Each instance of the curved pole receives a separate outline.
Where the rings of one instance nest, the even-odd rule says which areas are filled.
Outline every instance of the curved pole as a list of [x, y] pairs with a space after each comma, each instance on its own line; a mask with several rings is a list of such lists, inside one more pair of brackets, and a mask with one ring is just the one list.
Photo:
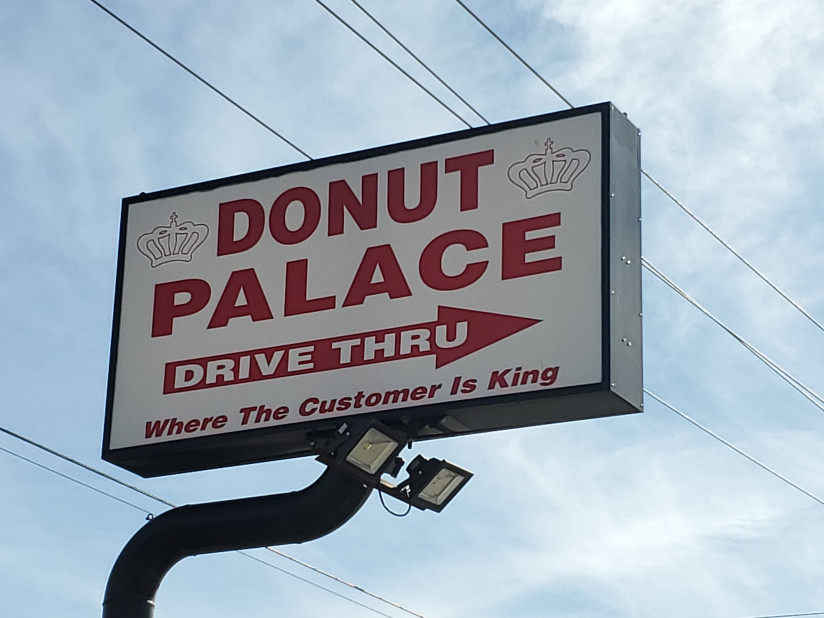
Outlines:
[[148, 522], [128, 542], [114, 564], [107, 585], [103, 605], [103, 618], [152, 618], [154, 614], [154, 598], [164, 576], [174, 564], [187, 556], [309, 541], [330, 533], [350, 519], [364, 504], [372, 489], [332, 468], [328, 468], [310, 487], [295, 492], [227, 501], [183, 506], [167, 511]]

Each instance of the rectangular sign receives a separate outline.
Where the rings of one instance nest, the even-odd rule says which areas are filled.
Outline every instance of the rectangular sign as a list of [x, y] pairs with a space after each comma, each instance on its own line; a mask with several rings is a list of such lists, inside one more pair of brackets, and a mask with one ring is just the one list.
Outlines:
[[150, 476], [311, 454], [311, 434], [369, 414], [420, 439], [635, 412], [641, 409], [640, 171], [638, 130], [609, 103], [596, 105], [124, 199], [103, 458], [139, 474]]

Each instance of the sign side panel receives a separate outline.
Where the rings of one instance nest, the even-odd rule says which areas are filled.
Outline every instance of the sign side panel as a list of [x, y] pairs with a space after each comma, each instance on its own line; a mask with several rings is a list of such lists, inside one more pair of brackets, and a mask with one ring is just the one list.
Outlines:
[[612, 196], [610, 238], [610, 275], [614, 292], [611, 296], [611, 389], [631, 405], [635, 410], [640, 411], [643, 405], [643, 366], [641, 256], [641, 213], [640, 132], [623, 114], [613, 108], [611, 114], [610, 149], [611, 157], [610, 192]]
[[128, 200], [124, 199], [121, 204], [121, 215], [119, 231], [118, 253], [112, 325], [112, 330], [108, 376], [106, 407], [105, 411], [102, 459], [110, 461], [111, 443], [111, 435], [113, 419], [113, 411], [117, 370], [117, 364], [119, 344], [121, 303], [123, 279], [123, 270], [126, 246], [125, 241], [128, 224]]

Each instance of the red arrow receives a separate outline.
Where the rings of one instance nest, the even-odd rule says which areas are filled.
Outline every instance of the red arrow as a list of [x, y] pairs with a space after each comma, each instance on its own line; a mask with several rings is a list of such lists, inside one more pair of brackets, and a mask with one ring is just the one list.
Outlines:
[[439, 306], [437, 322], [429, 324], [444, 324], [451, 329], [457, 328], [457, 324], [463, 322], [467, 323], [467, 338], [461, 345], [449, 348], [436, 348], [435, 353], [435, 364], [436, 368], [443, 366], [517, 333], [540, 322], [541, 320], [488, 312]]
[[435, 355], [435, 367], [439, 368], [504, 339], [540, 322], [536, 319], [480, 311], [439, 306], [437, 319], [433, 321], [336, 337], [167, 363], [165, 367], [163, 393], [167, 394], [339, 369], [431, 355]]

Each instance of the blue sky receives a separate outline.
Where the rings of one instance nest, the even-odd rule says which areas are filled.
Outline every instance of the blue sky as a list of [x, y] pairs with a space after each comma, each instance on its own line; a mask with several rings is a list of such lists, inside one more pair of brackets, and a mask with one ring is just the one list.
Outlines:
[[[429, 617], [745, 617], [824, 611], [824, 507], [723, 446], [648, 397], [640, 415], [429, 442], [418, 450], [463, 464], [477, 475], [442, 515], [414, 512], [402, 520], [387, 515], [374, 495], [354, 520], [327, 538], [283, 551]], [[0, 18], [0, 188], [0, 373], [0, 425], [180, 504], [293, 490], [308, 485], [322, 470], [311, 458], [144, 480], [100, 461], [121, 198], [127, 196], [304, 160], [297, 153], [169, 62], [86, 0], [7, 0]], [[642, 167], [813, 315], [824, 320], [822, 193], [824, 110], [824, 8], [817, 0], [654, 2], [650, 0], [519, 1], [508, 3], [474, 0], [469, 5], [576, 106], [611, 100], [642, 130]], [[460, 129], [464, 126], [311, 1], [133, 2], [110, 0], [108, 6], [316, 158]], [[645, 387], [813, 494], [824, 497], [824, 414], [688, 303], [644, 272]], [[0, 588], [9, 617], [99, 615], [106, 578], [121, 547], [144, 522], [144, 513], [0, 451]], [[779, 297], [645, 179], [643, 183], [644, 256], [704, 306], [814, 391], [824, 391], [824, 333]], [[563, 109], [567, 106], [481, 29], [457, 3], [422, 0], [414, 3], [362, 3], [488, 119], [497, 122]], [[235, 553], [186, 559], [170, 571], [157, 595], [157, 617], [381, 615]], [[165, 507], [2, 434], [0, 445], [157, 514]], [[405, 59], [349, 1], [328, 2], [475, 125], [480, 121]], [[258, 557], [391, 617], [411, 615], [263, 550]]]

